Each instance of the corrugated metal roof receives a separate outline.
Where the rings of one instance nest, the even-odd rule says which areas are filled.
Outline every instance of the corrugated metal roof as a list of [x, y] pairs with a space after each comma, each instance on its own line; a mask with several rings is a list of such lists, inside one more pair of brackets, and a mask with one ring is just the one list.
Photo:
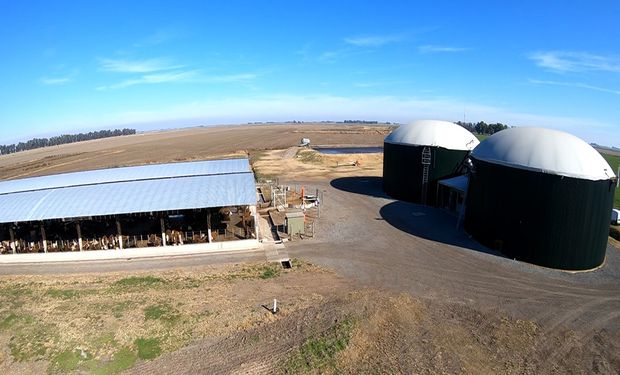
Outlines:
[[169, 178], [150, 180], [129, 181], [57, 188], [0, 195], [0, 223], [94, 216], [160, 211], [256, 204], [256, 193], [253, 173], [247, 173]]
[[115, 168], [70, 173], [5, 181], [0, 182], [0, 194], [4, 194], [29, 191], [86, 185], [100, 184], [166, 178], [173, 178], [187, 176], [200, 176], [224, 174], [242, 173], [251, 171], [248, 159], [230, 159], [174, 163]]
[[219, 160], [151, 165], [80, 172], [0, 182], [0, 223], [83, 217], [161, 211], [256, 204], [256, 191], [253, 173], [251, 172], [248, 159]]
[[462, 175], [443, 180], [438, 181], [438, 184], [440, 184], [454, 189], [462, 192], [466, 192], [468, 187], [469, 181], [469, 177], [466, 175]]

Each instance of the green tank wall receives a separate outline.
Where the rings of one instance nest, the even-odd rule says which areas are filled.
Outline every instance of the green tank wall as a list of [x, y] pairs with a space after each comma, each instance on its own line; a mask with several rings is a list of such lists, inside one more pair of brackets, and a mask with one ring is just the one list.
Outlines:
[[[421, 163], [424, 146], [405, 145], [395, 144], [384, 142], [383, 183], [384, 191], [393, 198], [420, 204], [422, 196], [422, 177], [423, 167]], [[429, 179], [427, 195], [427, 205], [436, 205], [437, 182], [443, 179], [456, 176], [462, 162], [468, 155], [470, 151], [450, 150], [438, 147], [431, 147], [431, 164], [429, 170]]]
[[501, 251], [509, 257], [547, 267], [568, 270], [585, 270], [597, 267], [604, 261], [608, 238], [609, 219], [614, 195], [614, 180], [593, 181], [531, 171], [480, 161], [472, 157], [474, 172], [470, 176], [466, 201], [465, 230], [485, 246]]

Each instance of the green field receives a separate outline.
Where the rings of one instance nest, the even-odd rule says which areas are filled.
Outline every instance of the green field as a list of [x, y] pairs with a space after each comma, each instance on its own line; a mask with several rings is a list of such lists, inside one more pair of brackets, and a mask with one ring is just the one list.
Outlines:
[[482, 141], [488, 138], [489, 136], [490, 135], [482, 134], [475, 134], [476, 138], [480, 141]]
[[[615, 174], [616, 173], [617, 173], [619, 165], [620, 165], [620, 156], [608, 154], [601, 152], [601, 154], [607, 161], [612, 168]], [[616, 208], [620, 208], [620, 189], [616, 189], [614, 204], [615, 209]]]

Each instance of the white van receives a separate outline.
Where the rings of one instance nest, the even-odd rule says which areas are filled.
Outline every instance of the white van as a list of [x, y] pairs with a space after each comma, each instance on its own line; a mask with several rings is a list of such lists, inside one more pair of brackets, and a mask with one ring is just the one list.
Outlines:
[[612, 209], [611, 218], [611, 223], [615, 225], [619, 225], [620, 223], [620, 210], [618, 209]]

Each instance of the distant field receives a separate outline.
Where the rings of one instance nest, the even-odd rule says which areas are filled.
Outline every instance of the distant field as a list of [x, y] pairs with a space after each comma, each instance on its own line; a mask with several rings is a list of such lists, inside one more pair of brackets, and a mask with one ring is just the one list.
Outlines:
[[[620, 165], [620, 156], [608, 154], [601, 151], [601, 155], [605, 158], [612, 168], [615, 174], [616, 172], [617, 174], [618, 168]], [[614, 204], [615, 209], [616, 208], [620, 208], [620, 189], [616, 189]]]
[[475, 134], [476, 138], [480, 141], [482, 141], [488, 138], [489, 136], [490, 135], [482, 134]]

